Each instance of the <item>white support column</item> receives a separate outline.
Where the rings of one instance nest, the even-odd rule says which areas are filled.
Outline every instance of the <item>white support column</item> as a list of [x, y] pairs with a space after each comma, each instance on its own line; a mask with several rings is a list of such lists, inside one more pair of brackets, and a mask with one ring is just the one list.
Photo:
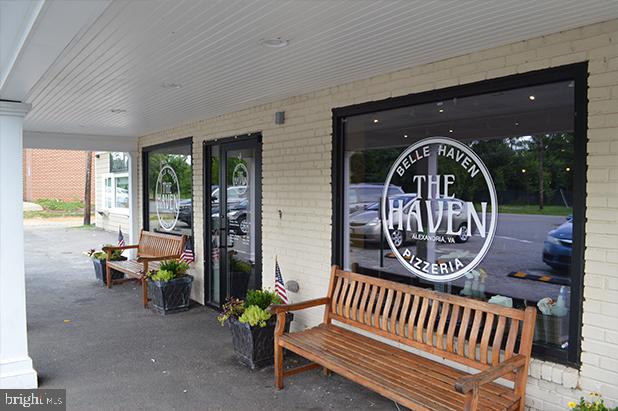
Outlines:
[[23, 119], [31, 106], [28, 104], [0, 101], [0, 389], [19, 388], [37, 388], [37, 373], [33, 368], [32, 361], [28, 354], [26, 319], [23, 220], [23, 183], [22, 179]]
[[[138, 202], [138, 191], [139, 187], [138, 174], [138, 170], [139, 152], [128, 152], [129, 158], [129, 225], [130, 229], [129, 236], [129, 240], [126, 244], [137, 244], [140, 231], [139, 226], [139, 214], [140, 208]], [[136, 257], [136, 252], [133, 248], [130, 253], [132, 258]]]

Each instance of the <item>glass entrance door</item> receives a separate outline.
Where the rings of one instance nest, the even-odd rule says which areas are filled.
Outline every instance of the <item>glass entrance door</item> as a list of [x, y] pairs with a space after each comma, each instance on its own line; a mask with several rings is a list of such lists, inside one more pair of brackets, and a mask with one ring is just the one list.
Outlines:
[[244, 298], [248, 289], [261, 288], [261, 135], [251, 135], [236, 138], [232, 141], [205, 145], [206, 174], [205, 194], [209, 193], [205, 208], [207, 227], [205, 243], [208, 247], [210, 257], [206, 263], [206, 270], [208, 277], [206, 285], [209, 304], [220, 306], [228, 297]]

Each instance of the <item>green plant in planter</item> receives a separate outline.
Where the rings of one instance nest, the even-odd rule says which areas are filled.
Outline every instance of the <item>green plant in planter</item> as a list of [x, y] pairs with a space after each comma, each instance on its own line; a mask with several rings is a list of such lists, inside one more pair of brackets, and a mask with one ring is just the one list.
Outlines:
[[158, 281], [165, 282], [170, 281], [176, 278], [177, 278], [176, 274], [170, 271], [162, 269], [159, 269], [159, 270], [150, 275], [149, 278], [153, 281]]
[[[100, 261], [106, 260], [107, 256], [107, 253], [103, 251], [96, 251], [92, 249], [85, 253], [87, 255], [93, 259], [102, 260]], [[122, 255], [122, 250], [114, 250], [111, 254], [111, 261], [116, 261], [121, 259]], [[110, 244], [106, 244], [102, 247], [114, 247]]]
[[172, 273], [177, 276], [184, 274], [188, 271], [190, 267], [189, 264], [184, 261], [176, 260], [165, 260], [160, 263], [159, 269], [161, 270], [168, 271]]
[[266, 290], [249, 290], [245, 300], [233, 298], [228, 300], [222, 307], [222, 313], [216, 318], [223, 326], [227, 320], [232, 317], [238, 319], [240, 322], [249, 324], [251, 326], [257, 326], [264, 327], [272, 315], [266, 309], [272, 304], [281, 304], [282, 300], [277, 294], [272, 291]]
[[256, 305], [251, 305], [246, 308], [243, 313], [238, 319], [241, 323], [245, 323], [251, 326], [255, 326], [264, 327], [267, 325], [267, 321], [271, 318], [271, 314], [267, 311], [263, 309]]
[[268, 308], [272, 304], [282, 304], [283, 302], [279, 296], [275, 292], [267, 290], [248, 290], [246, 298], [246, 306], [257, 306], [264, 310]]

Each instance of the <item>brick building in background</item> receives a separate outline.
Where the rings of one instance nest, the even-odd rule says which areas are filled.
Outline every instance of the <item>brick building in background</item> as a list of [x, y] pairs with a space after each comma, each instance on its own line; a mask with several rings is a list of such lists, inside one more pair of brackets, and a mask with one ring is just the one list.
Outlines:
[[[23, 149], [23, 197], [24, 201], [34, 201], [40, 199], [57, 199], [65, 201], [78, 200], [83, 200], [86, 166], [86, 152], [73, 150], [33, 149]], [[91, 173], [92, 203], [95, 203], [94, 176], [94, 160]]]

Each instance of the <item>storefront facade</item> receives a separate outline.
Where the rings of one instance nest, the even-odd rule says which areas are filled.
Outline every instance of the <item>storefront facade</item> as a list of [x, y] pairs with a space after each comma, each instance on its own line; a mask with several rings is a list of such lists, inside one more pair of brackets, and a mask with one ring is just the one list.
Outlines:
[[[541, 186], [546, 209], [564, 207], [540, 222], [524, 214], [511, 221], [498, 215], [496, 237], [480, 265], [489, 277], [469, 278], [476, 292], [512, 297], [515, 306], [562, 294], [569, 309], [556, 339], [538, 335], [526, 403], [533, 409], [559, 409], [589, 390], [600, 392], [610, 403], [618, 400], [618, 179], [618, 21], [612, 20], [332, 87], [140, 137], [140, 227], [149, 228], [161, 220], [152, 216], [153, 201], [158, 201], [157, 180], [161, 166], [152, 159], [156, 153], [181, 159], [182, 171], [175, 170], [179, 205], [183, 232], [191, 237], [195, 257], [193, 298], [200, 303], [216, 305], [231, 293], [229, 281], [232, 266], [253, 265], [246, 285], [273, 288], [275, 259], [280, 265], [284, 279], [298, 282], [299, 293], [289, 293], [293, 302], [325, 295], [332, 263], [372, 274], [390, 272], [402, 281], [415, 283], [396, 258], [380, 259], [390, 247], [363, 237], [359, 243], [351, 229], [354, 212], [366, 210], [378, 216], [381, 209], [371, 210], [381, 193], [364, 200], [360, 194], [384, 183], [385, 175], [403, 149], [427, 137], [448, 137], [464, 143], [476, 142], [473, 148], [487, 166], [500, 202], [510, 216], [515, 204], [539, 205], [538, 178], [546, 180]], [[510, 276], [491, 282], [498, 269], [528, 276], [543, 267], [568, 262], [568, 258], [549, 251], [542, 262], [543, 249], [534, 249], [530, 244], [567, 222], [571, 222], [571, 260], [556, 284]], [[252, 198], [243, 206], [245, 221], [232, 234], [217, 232], [217, 225], [231, 220], [214, 209], [213, 202], [229, 205], [238, 190]], [[301, 329], [321, 322], [322, 312], [312, 310], [298, 315], [293, 324]], [[460, 294], [467, 286], [465, 277], [449, 283], [419, 284]], [[484, 194], [454, 185], [457, 199], [484, 198]], [[401, 195], [415, 191], [396, 180], [392, 184]], [[275, 112], [285, 112], [283, 124], [275, 124]], [[240, 263], [220, 256], [242, 256], [250, 256]], [[460, 237], [456, 243], [474, 247], [474, 242]], [[526, 266], [526, 258], [533, 254], [537, 261]], [[518, 230], [529, 225], [530, 237]], [[383, 233], [372, 239], [383, 244]], [[513, 238], [522, 240], [510, 249]], [[477, 255], [480, 248], [465, 250]], [[425, 257], [437, 251], [425, 249]], [[507, 146], [512, 151], [498, 155]]]

